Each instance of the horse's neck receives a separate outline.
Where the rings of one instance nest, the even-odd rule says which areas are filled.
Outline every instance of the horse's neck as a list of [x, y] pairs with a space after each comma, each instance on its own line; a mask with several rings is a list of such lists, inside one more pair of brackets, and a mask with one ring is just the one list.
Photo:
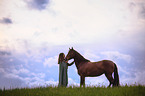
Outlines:
[[77, 67], [82, 63], [80, 62], [86, 62], [88, 60], [86, 59], [82, 56], [82, 55], [77, 52], [76, 51], [74, 60]]
[[76, 51], [75, 55], [75, 59], [79, 62], [84, 61], [82, 60], [86, 60], [85, 59], [81, 54]]
[[78, 69], [81, 62], [76, 58], [74, 58], [75, 64], [77, 68]]

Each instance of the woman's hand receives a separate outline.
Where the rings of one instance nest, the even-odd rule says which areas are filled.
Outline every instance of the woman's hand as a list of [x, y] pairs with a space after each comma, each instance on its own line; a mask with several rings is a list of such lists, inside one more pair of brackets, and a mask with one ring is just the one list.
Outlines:
[[73, 62], [69, 64], [69, 63], [66, 64], [69, 66], [70, 66], [75, 63], [74, 60]]

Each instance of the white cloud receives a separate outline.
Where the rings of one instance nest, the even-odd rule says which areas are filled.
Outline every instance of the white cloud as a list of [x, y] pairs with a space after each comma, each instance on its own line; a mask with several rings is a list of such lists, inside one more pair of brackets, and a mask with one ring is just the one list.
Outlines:
[[29, 70], [24, 68], [21, 68], [17, 70], [15, 69], [14, 69], [11, 71], [15, 74], [29, 74], [30, 71]]
[[101, 57], [98, 56], [93, 52], [89, 50], [85, 50], [84, 55], [85, 58], [88, 59], [93, 62], [95, 61], [95, 62]]
[[25, 82], [25, 86], [22, 87], [31, 87], [29, 88], [36, 87], [45, 86], [45, 82], [46, 82], [44, 78], [45, 78], [45, 73], [28, 73], [30, 74], [26, 77], [22, 77], [24, 82]]
[[[9, 28], [3, 27], [0, 28], [4, 31], [3, 35], [3, 40], [10, 40], [13, 46], [16, 42], [13, 40], [18, 39], [27, 39], [38, 45], [43, 42], [46, 42], [53, 45], [60, 45], [73, 44], [88, 43], [92, 42], [97, 43], [109, 41], [113, 41], [115, 39], [111, 36], [117, 37], [116, 41], [120, 41], [122, 38], [118, 37], [123, 33], [119, 33], [118, 30], [124, 30], [123, 35], [124, 33], [126, 37], [125, 39], [129, 38], [133, 38], [131, 34], [134, 34], [133, 30], [140, 29], [140, 26], [144, 26], [144, 25], [143, 21], [141, 21], [136, 17], [134, 17], [137, 12], [135, 12], [131, 13], [129, 8], [128, 8], [131, 1], [114, 1], [107, 2], [104, 0], [99, 1], [75, 0], [69, 0], [71, 1], [63, 0], [64, 1], [54, 0], [52, 1], [49, 7], [42, 11], [28, 10], [26, 5], [24, 1], [17, 0], [13, 0], [3, 4], [8, 4], [10, 5], [5, 7], [9, 9], [8, 12], [12, 14], [11, 15], [12, 19], [16, 22]], [[36, 32], [40, 33], [40, 34], [36, 36], [34, 35]], [[51, 14], [50, 9], [54, 14], [55, 12], [55, 16]], [[133, 23], [137, 21], [139, 22], [143, 22], [141, 23]], [[44, 3], [49, 3], [47, 2], [39, 2], [43, 4]], [[139, 2], [138, 0], [134, 3]], [[15, 46], [18, 47], [19, 45]], [[28, 15], [23, 15], [26, 14]], [[131, 27], [134, 26], [136, 27]]]
[[79, 86], [81, 84], [74, 82], [76, 81], [71, 78], [68, 78], [68, 86]]
[[58, 66], [58, 56], [53, 56], [55, 57], [45, 58], [43, 65], [46, 67], [46, 66], [50, 67], [54, 66]]
[[[120, 79], [122, 85], [129, 84], [127, 85], [138, 84], [145, 85], [145, 81], [144, 83], [145, 79], [145, 75], [144, 77], [145, 71], [141, 71], [137, 70], [139, 71], [129, 72], [128, 76], [129, 77], [124, 76], [123, 75]], [[130, 75], [132, 75], [130, 74], [136, 75], [132, 77], [133, 76], [129, 76]]]
[[106, 56], [106, 59], [116, 60], [115, 61], [118, 59], [124, 60], [128, 63], [130, 63], [132, 57], [130, 55], [121, 53], [117, 51], [108, 51], [104, 52], [101, 52], [101, 54]]
[[30, 76], [33, 76], [35, 78], [44, 78], [45, 77], [45, 73], [36, 73], [38, 74], [34, 73], [31, 73]]
[[50, 80], [45, 82], [46, 85], [44, 86], [58, 86], [58, 81]]
[[136, 81], [134, 82], [145, 85], [145, 81], [144, 83], [145, 79], [145, 74], [144, 76], [145, 72], [143, 69], [143, 71], [139, 71], [135, 73], [136, 78], [132, 81]]
[[25, 81], [24, 83], [23, 78], [16, 74], [9, 72], [8, 73], [5, 69], [1, 68], [0, 71], [0, 77], [1, 75], [0, 82], [0, 89], [4, 89], [2, 88], [8, 89], [15, 88], [19, 88], [23, 87], [23, 84], [25, 87]]
[[2, 83], [0, 83], [1, 86], [0, 87], [1, 89], [6, 88], [6, 89], [15, 88], [21, 88], [28, 87], [32, 88], [30, 87], [35, 87], [44, 86], [45, 84], [45, 73], [39, 72], [41, 73], [36, 73], [32, 71], [31, 72], [27, 69], [22, 67], [18, 68], [20, 67], [14, 68], [16, 67], [10, 67], [9, 71], [8, 68], [0, 68], [0, 74], [2, 78], [0, 78], [0, 82], [4, 82]]

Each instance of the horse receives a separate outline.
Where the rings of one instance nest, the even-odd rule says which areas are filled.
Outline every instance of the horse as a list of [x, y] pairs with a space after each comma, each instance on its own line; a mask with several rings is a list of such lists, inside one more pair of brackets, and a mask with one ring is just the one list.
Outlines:
[[[114, 86], [118, 86], [120, 85], [119, 82], [119, 78], [117, 65], [113, 62], [109, 60], [104, 60], [96, 62], [91, 62], [90, 60], [86, 59], [79, 53], [75, 50], [74, 51], [73, 46], [71, 50], [69, 47], [69, 51], [66, 57], [65, 58], [66, 62], [67, 61], [71, 59], [74, 59], [74, 61], [78, 71], [78, 73], [80, 76], [80, 87], [82, 87], [82, 84], [84, 88], [85, 86], [85, 77], [95, 77], [99, 76], [103, 74], [105, 74], [105, 75], [109, 81], [111, 83], [107, 86], [110, 87], [112, 84], [114, 88]], [[114, 78], [113, 80], [112, 74], [114, 71]]]

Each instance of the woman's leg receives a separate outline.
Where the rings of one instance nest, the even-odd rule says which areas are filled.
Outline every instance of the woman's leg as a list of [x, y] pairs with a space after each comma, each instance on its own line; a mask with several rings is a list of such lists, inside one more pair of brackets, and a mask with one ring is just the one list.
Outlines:
[[63, 74], [64, 75], [63, 78], [63, 86], [67, 86], [68, 82], [68, 80], [67, 69], [68, 68], [64, 67]]
[[61, 64], [59, 67], [59, 87], [63, 85], [63, 68]]

